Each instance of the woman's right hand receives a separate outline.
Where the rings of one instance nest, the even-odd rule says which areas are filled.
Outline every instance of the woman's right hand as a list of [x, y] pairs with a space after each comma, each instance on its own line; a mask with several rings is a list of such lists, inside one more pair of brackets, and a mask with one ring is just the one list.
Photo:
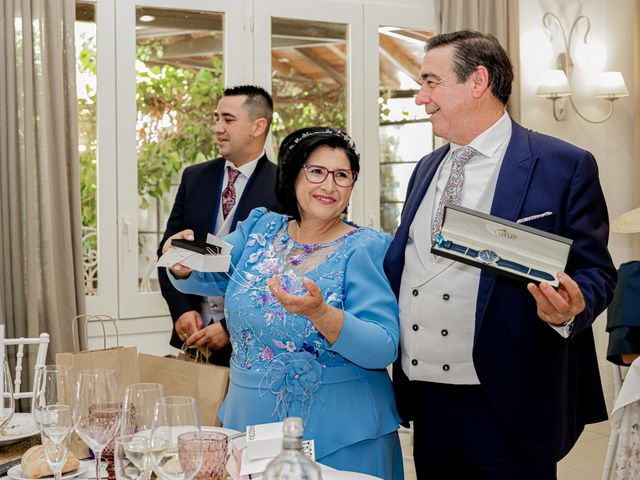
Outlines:
[[[194, 234], [191, 229], [187, 229], [173, 235], [166, 240], [163, 246], [162, 251], [163, 254], [167, 252], [172, 246], [171, 240], [177, 239], [194, 240]], [[192, 270], [190, 268], [180, 264], [175, 264], [170, 267], [171, 271], [176, 278], [185, 278], [190, 275]]]

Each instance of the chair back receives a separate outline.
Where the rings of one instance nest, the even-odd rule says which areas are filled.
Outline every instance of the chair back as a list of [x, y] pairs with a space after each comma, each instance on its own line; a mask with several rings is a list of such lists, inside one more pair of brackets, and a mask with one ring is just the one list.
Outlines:
[[[7, 347], [15, 345], [15, 369], [12, 373], [14, 381], [14, 397], [16, 400], [26, 398], [31, 398], [33, 395], [33, 386], [27, 391], [22, 391], [23, 360], [25, 355], [25, 346], [33, 345], [37, 345], [37, 352], [35, 368], [45, 365], [47, 352], [49, 343], [49, 335], [46, 333], [41, 333], [39, 337], [31, 338], [23, 338], [5, 339], [4, 342]], [[10, 353], [7, 348], [7, 355]]]

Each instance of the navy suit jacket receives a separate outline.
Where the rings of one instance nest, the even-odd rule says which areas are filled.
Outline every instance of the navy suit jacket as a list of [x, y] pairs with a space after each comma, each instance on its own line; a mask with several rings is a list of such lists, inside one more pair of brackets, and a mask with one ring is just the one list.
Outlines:
[[[187, 167], [184, 171], [166, 229], [158, 250], [159, 256], [166, 238], [188, 228], [193, 230], [196, 239], [205, 240], [208, 233], [213, 233], [221, 195], [225, 161], [223, 157]], [[249, 179], [237, 204], [230, 230], [235, 230], [237, 222], [245, 219], [253, 208], [262, 207], [278, 212], [282, 210], [275, 196], [276, 167], [264, 154], [258, 161], [255, 171]], [[175, 289], [169, 279], [165, 268], [158, 268], [159, 280], [162, 294], [168, 305], [174, 323], [184, 313], [191, 310], [200, 311], [202, 297], [182, 293]], [[179, 349], [183, 343], [177, 335], [174, 327], [170, 344]]]
[[[526, 224], [574, 240], [566, 271], [579, 285], [586, 302], [586, 309], [575, 317], [575, 328], [566, 340], [537, 316], [535, 302], [524, 283], [498, 276], [488, 271], [482, 272], [477, 295], [474, 341], [472, 356], [478, 377], [504, 428], [535, 458], [544, 463], [556, 462], [570, 450], [586, 424], [605, 420], [607, 416], [600, 380], [591, 324], [610, 302], [615, 288], [616, 272], [607, 248], [608, 234], [608, 215], [595, 160], [590, 153], [558, 139], [527, 130], [513, 122], [512, 136], [503, 160], [490, 213], [511, 221], [549, 211], [554, 213]], [[399, 228], [385, 258], [384, 267], [396, 295], [400, 288], [408, 230], [439, 165], [449, 150], [448, 144], [421, 159], [411, 178]], [[394, 366], [394, 387], [400, 413], [405, 422], [413, 418], [413, 411], [422, 407], [412, 402], [409, 381], [402, 371], [399, 356]]]

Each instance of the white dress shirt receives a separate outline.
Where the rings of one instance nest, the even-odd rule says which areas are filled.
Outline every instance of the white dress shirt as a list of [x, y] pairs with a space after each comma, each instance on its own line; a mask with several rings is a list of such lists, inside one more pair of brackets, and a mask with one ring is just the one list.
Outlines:
[[[223, 186], [220, 192], [214, 230], [214, 234], [220, 238], [230, 233], [230, 228], [236, 211], [237, 205], [241, 198], [249, 179], [256, 169], [258, 161], [265, 154], [264, 150], [257, 158], [237, 168], [232, 162], [225, 160]], [[201, 308], [201, 314], [204, 325], [219, 321], [224, 317], [224, 296], [204, 297]], [[228, 214], [226, 220], [223, 216], [221, 199], [223, 190], [227, 187], [229, 178], [227, 166], [240, 171], [240, 173], [235, 180], [234, 187], [236, 194], [236, 202]]]
[[[450, 173], [452, 164], [452, 153], [461, 145], [451, 144], [449, 153], [439, 167], [417, 212], [409, 231], [399, 300], [403, 370], [410, 380], [416, 380], [456, 384], [479, 384], [472, 359], [477, 294], [480, 276], [480, 269], [430, 254], [430, 226]], [[487, 213], [490, 211], [500, 168], [511, 134], [511, 121], [506, 112], [494, 125], [474, 139], [470, 144], [478, 153], [467, 162], [464, 168], [465, 178], [460, 205]]]

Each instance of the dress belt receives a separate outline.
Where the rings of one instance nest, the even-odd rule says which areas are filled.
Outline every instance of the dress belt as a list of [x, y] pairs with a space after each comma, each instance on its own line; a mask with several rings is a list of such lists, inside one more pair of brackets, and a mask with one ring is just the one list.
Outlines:
[[[333, 384], [357, 380], [365, 377], [365, 370], [356, 365], [349, 365], [337, 367], [322, 367], [321, 384]], [[265, 376], [265, 371], [259, 371], [251, 370], [240, 367], [232, 361], [230, 365], [230, 381], [240, 386], [251, 388], [258, 388], [261, 380]], [[370, 373], [386, 373], [383, 371], [371, 370]]]

